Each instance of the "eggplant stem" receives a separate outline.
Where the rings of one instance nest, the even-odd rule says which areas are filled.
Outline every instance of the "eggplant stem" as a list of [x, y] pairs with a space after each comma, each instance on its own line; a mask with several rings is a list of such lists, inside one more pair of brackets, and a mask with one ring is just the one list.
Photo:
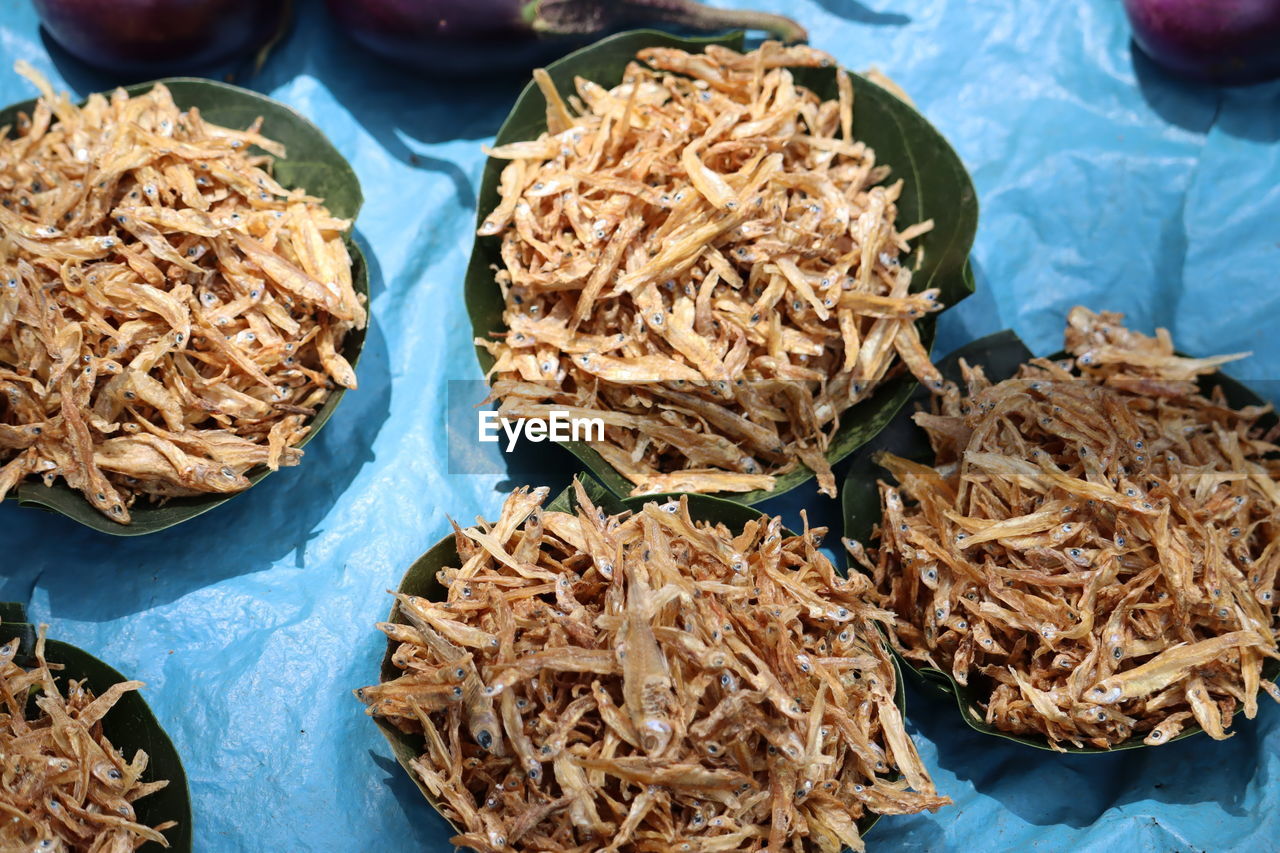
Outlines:
[[787, 43], [808, 41], [808, 34], [804, 27], [790, 18], [776, 14], [753, 10], [724, 9], [708, 6], [694, 0], [620, 0], [618, 5], [624, 13], [652, 20], [681, 25], [701, 30], [730, 29], [739, 29], [763, 31]]
[[253, 75], [257, 76], [262, 70], [266, 62], [273, 51], [287, 33], [292, 23], [293, 17], [293, 0], [284, 0], [281, 7], [275, 30], [264, 44], [256, 52], [253, 65]]

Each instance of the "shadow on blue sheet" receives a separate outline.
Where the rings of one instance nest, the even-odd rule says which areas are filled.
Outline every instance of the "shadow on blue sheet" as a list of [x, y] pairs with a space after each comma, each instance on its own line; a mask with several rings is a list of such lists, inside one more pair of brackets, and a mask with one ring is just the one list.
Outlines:
[[[186, 758], [201, 851], [412, 851], [448, 849], [446, 828], [400, 771], [350, 691], [374, 678], [381, 644], [372, 626], [390, 607], [387, 592], [414, 558], [447, 532], [447, 513], [464, 522], [498, 508], [502, 491], [535, 476], [562, 485], [573, 461], [557, 450], [489, 475], [448, 475], [443, 402], [448, 379], [479, 379], [460, 296], [485, 142], [496, 129], [523, 81], [436, 81], [382, 66], [331, 29], [317, 4], [303, 2], [300, 22], [258, 76], [237, 68], [237, 81], [294, 105], [320, 125], [357, 168], [368, 200], [357, 225], [373, 271], [372, 327], [359, 372], [360, 383], [297, 469], [285, 470], [210, 515], [144, 540], [112, 540], [36, 512], [0, 506], [0, 599], [19, 599], [57, 635], [147, 682], [146, 697]], [[941, 321], [938, 351], [1010, 326], [1040, 354], [1058, 349], [1064, 312], [1076, 303], [1126, 312], [1136, 327], [1168, 326], [1189, 353], [1254, 351], [1229, 370], [1275, 401], [1280, 395], [1280, 83], [1229, 92], [1171, 82], [1132, 50], [1118, 2], [1039, 3], [1032, 0], [807, 0], [785, 4], [822, 46], [854, 69], [875, 65], [899, 81], [953, 143], [973, 173], [983, 207], [975, 253], [980, 292]], [[1257, 721], [1236, 720], [1229, 742], [1200, 739], [1114, 756], [1056, 757], [974, 733], [963, 724], [950, 701], [909, 689], [910, 724], [935, 780], [956, 804], [934, 815], [885, 818], [868, 838], [874, 850], [1275, 850], [1280, 710], [1265, 703]], [[0, 7], [0, 65], [23, 57], [78, 95], [117, 82], [47, 48], [28, 4], [10, 0]], [[795, 526], [803, 506], [816, 524], [838, 525], [837, 505], [807, 488], [769, 504]], [[32, 96], [20, 77], [0, 72], [0, 104]]]

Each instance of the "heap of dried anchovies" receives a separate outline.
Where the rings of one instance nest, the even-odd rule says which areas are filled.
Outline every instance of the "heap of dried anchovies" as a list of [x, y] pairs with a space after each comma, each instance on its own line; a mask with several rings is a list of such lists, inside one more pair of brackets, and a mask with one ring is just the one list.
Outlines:
[[638, 513], [608, 517], [580, 490], [577, 514], [541, 510], [547, 489], [514, 492], [497, 521], [455, 533], [461, 566], [441, 571], [447, 602], [398, 595], [402, 624], [379, 624], [394, 644], [399, 677], [357, 692], [372, 714], [426, 737], [426, 751], [412, 766], [462, 832], [453, 842], [480, 850], [645, 851], [801, 849], [805, 839], [818, 850], [863, 849], [856, 822], [868, 813], [904, 813], [940, 807], [950, 801], [936, 794], [894, 703], [895, 671], [872, 620], [888, 617], [865, 601], [871, 585], [860, 576], [842, 580], [817, 548], [823, 529], [787, 536], [776, 517], [749, 523], [741, 534], [690, 519], [686, 501], [647, 505]]
[[896, 640], [907, 657], [951, 672], [956, 681], [983, 690], [987, 721], [1007, 732], [1045, 736], [1051, 742], [1110, 747], [1139, 735], [1152, 745], [1169, 741], [1191, 720], [1221, 739], [1237, 708], [1253, 718], [1260, 688], [1280, 700], [1280, 689], [1260, 677], [1264, 658], [1277, 658], [1276, 578], [1280, 562], [1280, 464], [1274, 439], [1256, 426], [1268, 407], [1229, 408], [1220, 397], [1202, 397], [1195, 380], [1237, 356], [1197, 359], [1177, 357], [1166, 331], [1150, 338], [1123, 328], [1121, 316], [1075, 308], [1068, 319], [1067, 348], [1076, 358], [1060, 363], [1035, 358], [1014, 378], [992, 385], [979, 369], [965, 368], [966, 396], [952, 385], [936, 402], [936, 412], [915, 415], [937, 454], [934, 468], [887, 455], [882, 461], [900, 486], [881, 485], [883, 513], [878, 554], [855, 553], [872, 572], [886, 607], [897, 613]]
[[18, 65], [43, 93], [30, 117], [24, 115], [12, 137], [0, 140], [0, 498], [32, 473], [51, 483], [60, 477], [109, 518], [126, 524], [137, 495], [161, 497], [244, 490], [249, 468], [297, 464], [306, 424], [335, 386], [355, 387], [355, 373], [339, 352], [347, 331], [364, 326], [366, 312], [352, 286], [351, 263], [342, 238], [351, 223], [333, 218], [318, 199], [281, 187], [268, 173], [273, 157], [251, 153], [250, 145], [283, 157], [283, 148], [251, 129], [232, 130], [207, 123], [195, 108], [182, 113], [162, 84], [132, 99], [121, 90], [76, 108], [22, 62]]
[[544, 417], [553, 409], [604, 419], [605, 439], [591, 445], [641, 493], [771, 490], [776, 475], [803, 463], [815, 472], [825, 493], [837, 490], [825, 454], [842, 412], [865, 398], [902, 363], [929, 385], [941, 382], [920, 340], [915, 321], [941, 307], [936, 289], [910, 294], [911, 273], [898, 259], [933, 222], [895, 229], [901, 181], [882, 186], [890, 172], [852, 132], [853, 87], [839, 71], [839, 100], [825, 101], [795, 83], [787, 66], [832, 66], [831, 57], [813, 49], [767, 43], [747, 55], [711, 45], [703, 55], [665, 48], [646, 48], [612, 91], [580, 78], [567, 106], [544, 72], [534, 74], [547, 100], [548, 131], [537, 139], [500, 146], [491, 155], [510, 161], [501, 174], [501, 202], [480, 227], [480, 235], [501, 235], [506, 332], [480, 341], [495, 357], [491, 390], [506, 417]]
[[45, 658], [43, 625], [34, 651], [37, 667], [27, 672], [13, 661], [19, 649], [16, 638], [0, 647], [0, 745], [0, 849], [7, 851], [85, 851], [89, 853], [119, 853], [135, 850], [150, 840], [169, 847], [162, 831], [177, 825], [171, 822], [151, 828], [137, 822], [132, 803], [167, 786], [167, 781], [141, 782], [149, 757], [140, 749], [130, 762], [103, 737], [101, 720], [125, 692], [142, 687], [141, 681], [121, 682], [95, 698], [82, 682], [69, 682], [64, 699]]

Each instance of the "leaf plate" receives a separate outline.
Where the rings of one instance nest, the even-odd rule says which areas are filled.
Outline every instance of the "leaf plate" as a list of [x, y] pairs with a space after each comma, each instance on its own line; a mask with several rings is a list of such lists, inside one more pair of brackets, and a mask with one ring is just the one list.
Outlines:
[[[211, 122], [233, 128], [245, 128], [259, 116], [263, 118], [262, 134], [285, 145], [288, 158], [276, 160], [273, 172], [278, 182], [287, 189], [305, 187], [309, 193], [323, 198], [327, 207], [339, 218], [355, 219], [364, 200], [359, 182], [351, 166], [313, 123], [289, 106], [249, 90], [216, 81], [198, 78], [174, 77], [124, 87], [131, 96], [147, 93], [157, 82], [168, 86], [179, 109], [195, 107]], [[241, 494], [196, 496], [172, 499], [160, 506], [140, 500], [131, 508], [132, 524], [117, 524], [98, 512], [76, 491], [60, 481], [49, 487], [28, 479], [6, 497], [21, 505], [53, 511], [99, 532], [117, 536], [137, 536], [157, 532], [196, 517]], [[360, 246], [348, 235], [346, 242], [352, 261], [353, 284], [357, 292], [369, 297], [368, 269]], [[334, 390], [310, 423], [311, 430], [298, 446], [305, 446], [329, 420], [346, 391], [340, 387]], [[343, 344], [342, 354], [354, 367], [357, 363], [368, 328], [349, 332]], [[19, 112], [32, 113], [34, 99], [9, 106], [0, 112], [0, 127], [13, 125]], [[264, 466], [247, 473], [252, 487], [272, 472]]]
[[[878, 163], [887, 163], [906, 182], [899, 203], [899, 222], [912, 223], [933, 217], [936, 227], [915, 244], [924, 251], [925, 263], [913, 277], [912, 291], [939, 287], [943, 303], [950, 307], [974, 291], [974, 279], [968, 260], [978, 217], [978, 202], [972, 182], [957, 154], [935, 128], [911, 106], [866, 78], [850, 73], [855, 94], [854, 135], [875, 150]], [[573, 91], [573, 77], [580, 76], [609, 87], [619, 84], [626, 66], [639, 49], [661, 45], [700, 53], [709, 43], [742, 49], [742, 33], [713, 38], [682, 38], [654, 30], [636, 30], [613, 35], [547, 66], [547, 71], [562, 94]], [[910, 395], [916, 383], [908, 374], [883, 383], [871, 397], [845, 412], [826, 456], [832, 465], [880, 432]], [[502, 297], [491, 268], [502, 266], [499, 236], [476, 238], [465, 280], [465, 298], [475, 337], [482, 338], [504, 329]], [[535, 138], [546, 130], [544, 97], [532, 82], [525, 87], [497, 135], [495, 146]], [[633, 485], [585, 442], [564, 442], [564, 446], [615, 494], [628, 495]], [[801, 465], [777, 478], [774, 489], [739, 493], [718, 493], [717, 497], [748, 505], [781, 495], [815, 476], [807, 467]], [[477, 204], [477, 227], [499, 202], [498, 185], [503, 162], [489, 157], [483, 173]], [[793, 68], [796, 81], [826, 99], [837, 98], [836, 69]], [[932, 314], [919, 322], [925, 348], [932, 346], [937, 315]], [[481, 369], [487, 373], [494, 361], [487, 350], [476, 347]]]
[[[131, 691], [124, 694], [102, 720], [103, 732], [112, 745], [130, 759], [139, 748], [148, 754], [148, 765], [142, 777], [144, 781], [169, 780], [168, 786], [133, 803], [137, 821], [150, 827], [173, 819], [178, 825], [164, 832], [171, 853], [189, 853], [192, 849], [192, 816], [187, 779], [180, 757], [139, 691]], [[64, 669], [54, 674], [64, 692], [69, 680], [85, 680], [96, 696], [100, 695], [113, 685], [128, 680], [112, 667], [77, 647], [56, 640], [46, 639], [46, 660], [51, 664], [62, 664]], [[17, 637], [20, 645], [14, 662], [25, 668], [35, 667], [36, 626], [27, 623], [23, 605], [3, 602], [0, 606], [0, 633], [5, 643]], [[166, 848], [154, 842], [148, 842], [138, 849], [144, 853], [158, 853]]]
[[[927, 409], [929, 396], [923, 389], [917, 389], [909, 403], [875, 439], [859, 451], [849, 470], [841, 492], [845, 522], [845, 537], [866, 543], [872, 542], [872, 529], [882, 519], [876, 481], [888, 474], [872, 460], [875, 454], [884, 451], [926, 464], [933, 464], [933, 453], [925, 434], [910, 418], [918, 406]], [[1066, 743], [1054, 750], [1046, 738], [1018, 735], [1003, 731], [985, 722], [983, 703], [986, 697], [977, 684], [959, 685], [948, 672], [916, 664], [893, 650], [901, 667], [937, 691], [953, 698], [964, 721], [974, 730], [1042, 750], [1089, 754], [1148, 747], [1139, 736], [1107, 749], [1090, 746], [1076, 747]], [[960, 382], [959, 360], [983, 367], [989, 379], [996, 382], [1014, 375], [1019, 366], [1034, 356], [1013, 331], [1006, 330], [974, 341], [956, 350], [937, 364], [946, 380]], [[1261, 405], [1266, 403], [1244, 385], [1224, 374], [1219, 373], [1201, 378], [1201, 387], [1204, 392], [1220, 387], [1230, 405], [1237, 408], [1248, 405]], [[1280, 661], [1268, 658], [1263, 668], [1263, 677], [1274, 681], [1280, 674]], [[1201, 733], [1200, 726], [1190, 725], [1165, 744]], [[1274, 412], [1259, 422], [1268, 427], [1277, 423]], [[1067, 353], [1060, 352], [1048, 357], [1055, 360], [1067, 357]]]
[[[743, 504], [704, 495], [691, 494], [686, 496], [673, 495], [620, 498], [589, 477], [583, 477], [581, 482], [591, 501], [610, 515], [628, 511], [639, 511], [646, 503], [687, 496], [690, 515], [694, 520], [721, 523], [738, 533], [750, 521], [760, 517], [762, 513]], [[439, 569], [461, 565], [451, 534], [443, 539], [418, 559], [404, 575], [398, 588], [399, 592], [438, 601], [446, 600], [446, 591], [436, 579]], [[394, 756], [428, 801], [459, 833], [464, 832], [446, 818], [440, 800], [428, 789], [412, 768], [410, 762], [419, 758], [426, 749], [423, 736], [404, 732], [379, 717], [375, 721], [390, 745]], [[578, 504], [571, 486], [545, 506], [548, 511], [575, 512]], [[389, 639], [381, 664], [379, 681], [393, 680], [401, 672], [391, 661], [397, 645]], [[895, 656], [895, 702], [905, 719], [905, 698], [901, 671]], [[864, 836], [879, 819], [879, 814], [868, 814], [858, 824], [859, 833]], [[404, 624], [397, 601], [386, 621]]]

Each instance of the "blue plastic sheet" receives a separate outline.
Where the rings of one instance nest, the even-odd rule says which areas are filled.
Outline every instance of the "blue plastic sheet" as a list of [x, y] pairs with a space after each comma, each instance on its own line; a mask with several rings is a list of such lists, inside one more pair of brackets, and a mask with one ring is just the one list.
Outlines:
[[[193, 795], [198, 851], [408, 851], [448, 849], [446, 828], [401, 772], [350, 690], [374, 679], [382, 646], [374, 629], [404, 568], [447, 531], [446, 512], [462, 520], [498, 509], [502, 492], [520, 482], [563, 481], [571, 457], [553, 452], [486, 474], [448, 474], [444, 403], [448, 379], [478, 379], [460, 292], [485, 141], [494, 133], [520, 82], [440, 82], [391, 70], [352, 46], [315, 5], [302, 3], [299, 24], [256, 77], [242, 69], [236, 80], [294, 105], [320, 125], [356, 167], [368, 200], [357, 226], [373, 271], [372, 326], [353, 392], [303, 460], [211, 514], [144, 540], [112, 540], [35, 511], [0, 506], [0, 599], [23, 601], [52, 631], [147, 683], [146, 696], [185, 758]], [[1058, 349], [1064, 312], [1074, 303], [1125, 311], [1138, 328], [1166, 325], [1191, 353], [1253, 350], [1254, 357], [1230, 369], [1275, 401], [1280, 360], [1280, 83], [1223, 92], [1169, 81], [1133, 50], [1117, 0], [1046, 3], [1026, 0], [808, 0], [738, 5], [784, 7], [810, 29], [814, 42], [854, 69], [875, 65], [899, 81], [958, 150], [974, 176], [984, 206], [974, 253], [980, 292], [942, 318], [939, 351], [1011, 326], [1039, 353]], [[1265, 705], [1257, 721], [1236, 720], [1231, 741], [1196, 740], [1112, 756], [1059, 757], [972, 733], [945, 700], [913, 690], [908, 695], [910, 724], [936, 782], [956, 803], [935, 815], [885, 818], [868, 839], [876, 849], [981, 850], [1276, 849], [1280, 709]], [[80, 95], [116, 82], [50, 49], [25, 1], [0, 2], [0, 65], [23, 58]], [[809, 488], [775, 506], [794, 520], [799, 506], [835, 523], [835, 506]], [[0, 71], [0, 104], [33, 94], [18, 77]]]

